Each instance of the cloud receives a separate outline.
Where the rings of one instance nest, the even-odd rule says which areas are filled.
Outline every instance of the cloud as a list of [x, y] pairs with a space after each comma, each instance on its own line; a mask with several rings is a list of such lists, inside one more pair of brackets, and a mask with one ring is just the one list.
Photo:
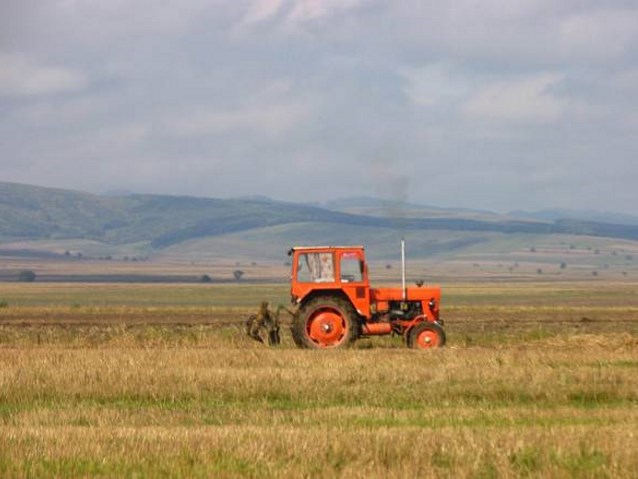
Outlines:
[[[4, 4], [0, 20], [0, 162], [4, 179], [99, 191], [122, 187], [132, 190], [215, 196], [259, 193], [291, 200], [312, 200], [362, 194], [401, 195], [432, 203], [495, 209], [587, 206], [636, 210], [638, 192], [631, 181], [638, 124], [638, 7], [625, 0], [530, 0], [504, 1], [364, 0], [167, 0], [163, 1], [23, 0]], [[606, 175], [595, 195], [582, 185]], [[552, 198], [534, 193], [552, 187]]]
[[408, 97], [415, 103], [421, 106], [429, 107], [446, 100], [453, 101], [464, 96], [470, 88], [466, 80], [453, 73], [451, 65], [439, 62], [416, 68], [407, 68], [402, 70], [402, 74], [407, 81], [405, 91]]
[[463, 112], [469, 118], [481, 121], [537, 123], [550, 123], [559, 119], [564, 110], [565, 102], [552, 91], [563, 79], [563, 75], [552, 73], [544, 73], [522, 78], [494, 81], [478, 89], [464, 105]]
[[293, 2], [293, 6], [287, 18], [288, 22], [300, 22], [309, 21], [335, 14], [355, 8], [362, 4], [362, 0], [297, 0]]
[[241, 20], [240, 23], [244, 25], [251, 25], [269, 20], [279, 12], [284, 4], [284, 0], [254, 0], [246, 11]]
[[82, 90], [87, 86], [88, 81], [85, 75], [77, 70], [54, 66], [37, 64], [23, 55], [0, 53], [0, 96], [28, 96], [41, 95]]
[[244, 14], [240, 22], [240, 26], [248, 27], [275, 19], [280, 19], [280, 23], [289, 31], [294, 30], [305, 23], [327, 18], [356, 8], [364, 4], [366, 0], [254, 0]]
[[608, 62], [614, 58], [620, 58], [629, 53], [638, 40], [638, 10], [634, 9], [600, 10], [589, 11], [570, 15], [561, 22], [559, 28], [559, 50], [564, 57], [578, 60], [587, 59], [594, 59], [604, 62]]
[[248, 107], [231, 110], [198, 111], [165, 120], [164, 125], [167, 133], [179, 136], [197, 136], [218, 135], [233, 132], [240, 132], [270, 136], [279, 136], [302, 122], [309, 113], [306, 105], [291, 103], [261, 107]]
[[285, 79], [273, 79], [244, 94], [242, 99], [236, 99], [230, 104], [195, 106], [182, 113], [166, 115], [161, 123], [167, 134], [179, 137], [192, 137], [216, 135], [229, 135], [240, 134], [258, 137], [275, 138], [285, 133], [289, 133], [304, 124], [311, 117], [315, 102], [302, 93], [295, 91], [292, 83]]
[[15, 111], [14, 120], [25, 125], [41, 127], [59, 126], [67, 124], [73, 126], [88, 121], [93, 121], [97, 118], [108, 117], [109, 111], [113, 106], [113, 97], [89, 94], [84, 91], [69, 98], [62, 98], [47, 96], [37, 96], [32, 98], [32, 102]]

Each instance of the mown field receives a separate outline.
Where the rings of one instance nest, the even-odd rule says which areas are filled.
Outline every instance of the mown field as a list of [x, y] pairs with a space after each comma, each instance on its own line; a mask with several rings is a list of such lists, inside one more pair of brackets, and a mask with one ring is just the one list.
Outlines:
[[449, 345], [443, 350], [421, 352], [404, 349], [400, 338], [385, 337], [359, 341], [352, 350], [319, 352], [296, 350], [287, 334], [280, 349], [268, 349], [244, 336], [241, 322], [261, 299], [286, 303], [288, 292], [284, 285], [230, 285], [2, 284], [0, 288], [0, 477], [154, 476], [227, 477], [637, 477], [638, 465], [638, 283], [591, 281], [587, 282], [444, 284], [444, 308]]

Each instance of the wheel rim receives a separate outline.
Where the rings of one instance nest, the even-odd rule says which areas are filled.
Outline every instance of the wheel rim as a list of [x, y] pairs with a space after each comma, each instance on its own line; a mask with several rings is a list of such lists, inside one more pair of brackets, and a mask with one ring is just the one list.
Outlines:
[[346, 335], [347, 331], [347, 326], [345, 318], [337, 311], [330, 309], [324, 309], [313, 314], [309, 320], [307, 326], [308, 335], [310, 339], [321, 347], [330, 347], [338, 345]]
[[437, 332], [429, 329], [425, 329], [417, 334], [416, 338], [416, 346], [421, 349], [434, 348], [438, 346], [440, 341], [439, 336]]

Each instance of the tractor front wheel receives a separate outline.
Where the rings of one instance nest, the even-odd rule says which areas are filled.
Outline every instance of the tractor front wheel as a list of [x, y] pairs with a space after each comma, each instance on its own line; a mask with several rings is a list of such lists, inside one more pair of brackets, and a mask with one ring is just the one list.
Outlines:
[[422, 322], [410, 329], [407, 343], [409, 347], [417, 349], [427, 349], [441, 347], [445, 345], [446, 340], [446, 336], [443, 328], [436, 323], [426, 322]]
[[357, 338], [357, 331], [355, 319], [356, 313], [353, 307], [347, 300], [338, 297], [326, 296], [312, 299], [302, 306], [293, 320], [291, 328], [294, 341], [300, 347], [311, 349], [340, 348], [349, 346]]

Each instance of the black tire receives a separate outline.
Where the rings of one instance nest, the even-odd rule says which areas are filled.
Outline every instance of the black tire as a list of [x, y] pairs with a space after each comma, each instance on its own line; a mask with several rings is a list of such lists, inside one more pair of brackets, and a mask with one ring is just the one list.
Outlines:
[[[292, 321], [291, 329], [293, 340], [298, 347], [309, 349], [334, 349], [348, 347], [358, 337], [358, 324], [356, 320], [356, 312], [350, 302], [342, 298], [334, 296], [321, 296], [312, 299], [302, 305]], [[316, 335], [318, 330], [322, 336]]]
[[431, 322], [421, 322], [412, 328], [409, 332], [407, 343], [408, 347], [416, 349], [424, 349], [439, 348], [444, 346], [446, 342], [446, 337], [445, 332], [439, 324]]

